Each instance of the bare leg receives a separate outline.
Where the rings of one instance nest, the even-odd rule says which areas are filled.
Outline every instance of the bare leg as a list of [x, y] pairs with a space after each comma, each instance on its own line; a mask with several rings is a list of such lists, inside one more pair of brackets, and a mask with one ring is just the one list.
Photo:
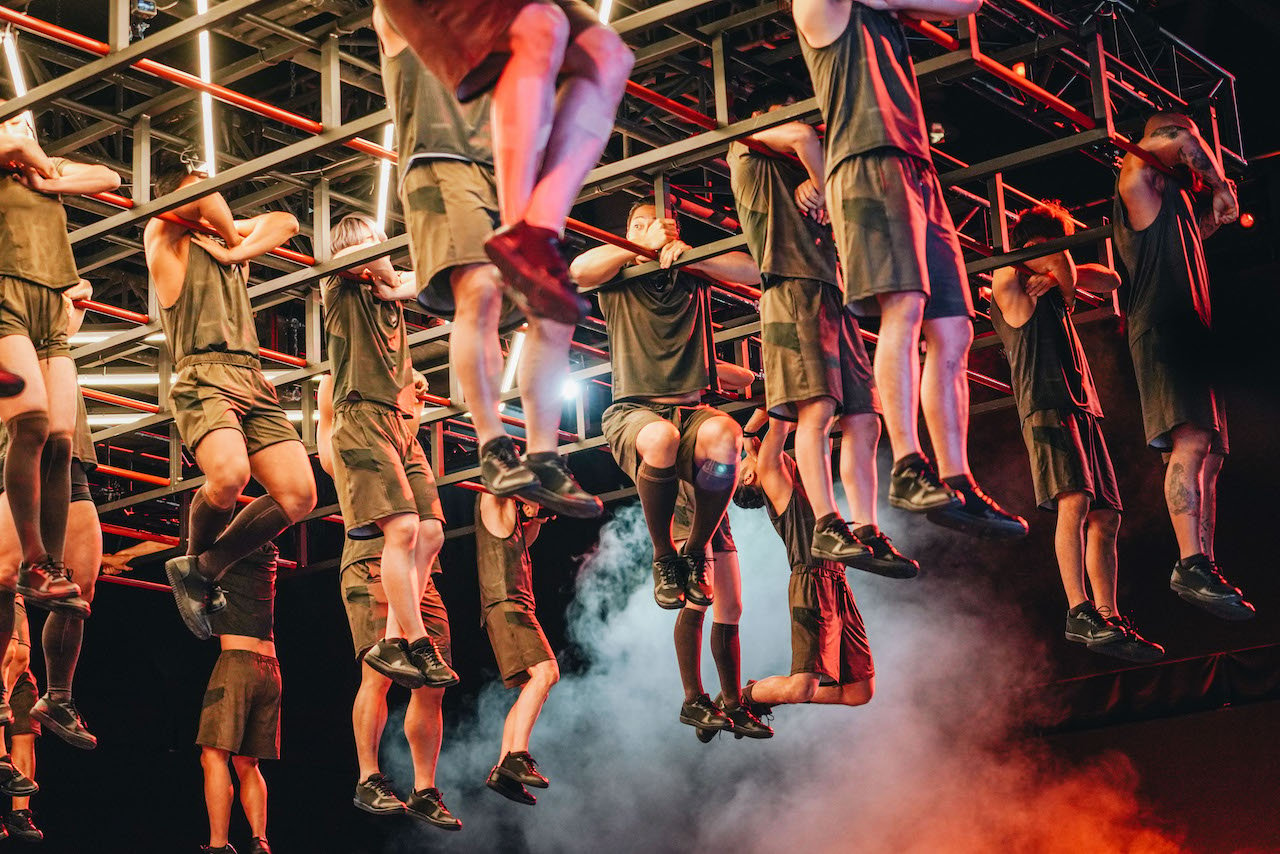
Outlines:
[[1173, 445], [1165, 477], [1165, 498], [1182, 560], [1205, 552], [1202, 537], [1202, 493], [1203, 473], [1210, 446], [1210, 432], [1189, 424], [1182, 424], [1172, 431]]
[[49, 425], [48, 398], [43, 374], [30, 339], [22, 335], [8, 335], [0, 338], [0, 363], [24, 378], [27, 384], [21, 394], [0, 400], [0, 417], [10, 432], [10, 446], [5, 457], [4, 480], [23, 560], [31, 564], [44, 557], [46, 551], [40, 531], [40, 468], [42, 449], [48, 437]]
[[43, 454], [41, 473], [41, 506], [40, 515], [41, 537], [47, 552], [56, 560], [63, 560], [71, 486], [70, 480], [71, 447], [76, 418], [76, 396], [80, 394], [74, 361], [68, 357], [56, 357], [40, 362], [48, 395], [49, 431]]
[[849, 506], [852, 525], [856, 528], [865, 525], [878, 525], [877, 503], [878, 491], [878, 477], [876, 454], [881, 432], [880, 416], [871, 412], [841, 417], [841, 432], [840, 476]]
[[523, 411], [527, 423], [528, 453], [555, 452], [558, 447], [558, 434], [563, 406], [562, 388], [568, 373], [567, 356], [574, 326], [545, 319], [533, 318], [530, 322], [523, 355], [519, 367], [519, 382]]
[[[20, 734], [11, 736], [11, 758], [14, 765], [25, 776], [34, 781], [36, 772], [35, 739], [34, 734]], [[12, 800], [12, 810], [19, 810], [28, 809], [30, 804], [30, 798], [14, 796]]]
[[[51, 699], [61, 702], [71, 700], [72, 686], [83, 641], [85, 621], [64, 612], [53, 611], [46, 619], [43, 637], [47, 679], [47, 693]], [[102, 533], [95, 505], [92, 501], [77, 501], [70, 503], [67, 526], [68, 536], [65, 555], [73, 580], [80, 586], [82, 598], [91, 603], [95, 594], [103, 547]]]
[[820, 686], [815, 692], [810, 702], [816, 704], [825, 704], [855, 706], [863, 705], [869, 702], [874, 694], [874, 678], [863, 681], [842, 685]]
[[406, 634], [400, 636], [410, 643], [426, 636], [419, 607], [421, 593], [417, 588], [415, 554], [419, 523], [416, 513], [401, 513], [378, 520], [378, 524], [385, 538], [381, 561], [382, 578], [388, 601], [388, 638], [397, 637], [390, 634], [392, 621]]
[[352, 719], [359, 770], [359, 778], [362, 782], [380, 771], [378, 752], [381, 736], [387, 719], [387, 706], [386, 695], [392, 681], [369, 667], [361, 667], [361, 681], [353, 706]]
[[918, 431], [921, 373], [918, 347], [926, 297], [920, 292], [901, 292], [880, 296], [882, 316], [878, 342], [874, 354], [874, 371], [877, 386], [883, 402], [885, 422], [895, 461], [922, 451]]
[[444, 689], [424, 687], [412, 691], [404, 722], [404, 730], [411, 752], [414, 769], [414, 790], [418, 791], [435, 786], [435, 775], [442, 739], [442, 721], [441, 706]]
[[484, 264], [455, 269], [452, 274], [452, 287], [455, 299], [455, 314], [449, 345], [450, 365], [457, 375], [480, 445], [506, 434], [498, 412], [498, 400], [503, 364], [497, 338], [502, 302], [502, 279], [495, 266]]
[[819, 519], [837, 512], [831, 473], [830, 431], [834, 420], [835, 401], [828, 397], [821, 397], [801, 402], [797, 407], [797, 424], [795, 430], [795, 458], [803, 486], [812, 506], [815, 518]]
[[[493, 149], [501, 219], [505, 226], [523, 220], [541, 168], [553, 121], [555, 79], [563, 62], [569, 27], [563, 12], [552, 4], [531, 3], [520, 12], [510, 26], [509, 49], [511, 56], [493, 92], [492, 109]], [[565, 222], [562, 216], [559, 223], [538, 223], [559, 231]]]
[[1215, 561], [1214, 546], [1216, 527], [1217, 493], [1218, 478], [1225, 460], [1223, 455], [1210, 452], [1206, 457], [1202, 477], [1201, 523], [1201, 543], [1204, 553], [1211, 561]]
[[530, 224], [561, 231], [589, 170], [597, 164], [612, 131], [614, 118], [634, 61], [633, 55], [613, 30], [599, 25], [582, 32], [565, 50], [562, 74], [567, 76], [560, 87], [544, 159], [522, 218]]
[[204, 777], [204, 792], [210, 828], [209, 848], [219, 848], [226, 845], [231, 811], [234, 795], [230, 771], [227, 765], [229, 755], [227, 751], [202, 746], [201, 761]]
[[527, 681], [521, 686], [519, 695], [509, 712], [504, 723], [502, 742], [499, 757], [499, 763], [510, 752], [528, 751], [532, 731], [551, 689], [559, 679], [559, 668], [554, 658], [538, 663], [529, 668]]
[[969, 349], [973, 339], [972, 321], [966, 316], [927, 320], [922, 323], [927, 346], [920, 391], [924, 414], [940, 475], [943, 479], [968, 473], [967, 438], [969, 415], [969, 392], [966, 372]]
[[267, 788], [256, 758], [240, 756], [233, 756], [232, 762], [240, 782], [240, 800], [247, 820], [251, 828], [252, 836], [267, 839]]
[[1116, 599], [1117, 579], [1117, 556], [1116, 545], [1120, 523], [1120, 514], [1113, 510], [1099, 509], [1088, 513], [1086, 535], [1086, 567], [1095, 604], [1104, 617], [1109, 617], [1120, 613]]
[[1057, 495], [1057, 521], [1055, 535], [1055, 549], [1061, 577], [1069, 609], [1081, 604], [1089, 598], [1084, 587], [1085, 519], [1088, 514], [1089, 496], [1083, 492], [1071, 492]]

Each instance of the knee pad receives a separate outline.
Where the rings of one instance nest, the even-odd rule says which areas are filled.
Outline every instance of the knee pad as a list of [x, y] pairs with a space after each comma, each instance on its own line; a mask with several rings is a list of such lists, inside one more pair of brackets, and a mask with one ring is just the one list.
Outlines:
[[732, 488], [736, 481], [736, 465], [732, 463], [723, 463], [712, 460], [708, 460], [700, 466], [695, 474], [695, 485], [701, 488], [712, 491], [724, 491]]

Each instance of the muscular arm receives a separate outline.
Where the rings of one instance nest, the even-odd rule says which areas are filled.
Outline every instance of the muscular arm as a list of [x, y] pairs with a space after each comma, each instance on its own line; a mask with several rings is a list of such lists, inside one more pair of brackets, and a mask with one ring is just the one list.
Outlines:
[[46, 154], [36, 141], [28, 137], [16, 135], [0, 131], [0, 163], [9, 164], [20, 167], [25, 166], [32, 168], [45, 177], [52, 178], [55, 173], [55, 165], [53, 159]]
[[231, 248], [230, 257], [232, 263], [238, 263], [256, 258], [279, 247], [297, 235], [299, 228], [297, 219], [290, 213], [277, 211], [259, 215], [246, 220], [236, 220], [234, 226], [241, 240], [235, 247]]
[[1012, 267], [997, 268], [992, 277], [992, 298], [1010, 326], [1016, 328], [1023, 326], [1030, 318], [1035, 309], [1037, 300], [1026, 293], [1020, 274]]
[[1028, 261], [1027, 266], [1038, 273], [1052, 277], [1066, 302], [1069, 308], [1074, 302], [1077, 285], [1077, 269], [1069, 252], [1063, 250], [1050, 255]]
[[[1213, 194], [1212, 215], [1200, 221], [1202, 234], [1224, 224], [1232, 222], [1239, 216], [1234, 185], [1229, 181], [1207, 142], [1194, 129], [1177, 124], [1171, 124], [1153, 130], [1139, 142], [1140, 147], [1170, 169], [1185, 167], [1200, 178]], [[1159, 213], [1165, 184], [1169, 177], [1136, 155], [1128, 154], [1123, 161], [1117, 187], [1133, 227], [1140, 230], [1148, 227]], [[1213, 228], [1205, 229], [1209, 222]]]
[[724, 253], [686, 266], [689, 269], [696, 270], [721, 280], [736, 284], [752, 286], [761, 284], [760, 271], [751, 255], [745, 252], [735, 251]]
[[756, 467], [756, 472], [760, 485], [777, 513], [783, 512], [790, 501], [794, 486], [788, 468], [784, 463], [782, 457], [785, 452], [786, 441], [792, 426], [787, 422], [770, 417], [768, 430], [761, 440]]
[[1092, 293], [1106, 293], [1116, 290], [1121, 284], [1120, 276], [1116, 271], [1102, 264], [1094, 263], [1076, 265], [1076, 289]]
[[813, 126], [797, 121], [760, 131], [749, 137], [775, 151], [784, 154], [793, 154], [799, 158], [809, 177], [820, 188], [824, 183], [824, 161], [822, 144]]
[[119, 188], [121, 180], [118, 174], [104, 165], [77, 163], [58, 158], [54, 160], [56, 177], [50, 178], [36, 178], [30, 181], [32, 188], [48, 194], [82, 195], [113, 191]]
[[322, 469], [332, 477], [334, 473], [332, 440], [333, 422], [333, 379], [331, 374], [326, 374], [321, 378], [316, 390], [317, 398], [318, 421], [317, 430], [317, 449], [319, 459]]
[[636, 259], [636, 253], [610, 244], [603, 244], [577, 256], [570, 265], [570, 273], [580, 286], [586, 288], [595, 287], [608, 283], [616, 277], [622, 268]]
[[722, 386], [734, 389], [744, 389], [750, 386], [756, 380], [756, 374], [748, 369], [730, 362], [717, 360], [716, 371]]

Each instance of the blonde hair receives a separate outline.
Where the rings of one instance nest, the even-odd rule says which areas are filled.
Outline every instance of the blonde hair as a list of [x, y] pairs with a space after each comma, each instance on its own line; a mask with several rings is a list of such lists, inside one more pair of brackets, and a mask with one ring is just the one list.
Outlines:
[[349, 214], [341, 219], [331, 230], [331, 252], [336, 253], [365, 242], [370, 239], [379, 240], [385, 240], [385, 234], [373, 219], [363, 214]]

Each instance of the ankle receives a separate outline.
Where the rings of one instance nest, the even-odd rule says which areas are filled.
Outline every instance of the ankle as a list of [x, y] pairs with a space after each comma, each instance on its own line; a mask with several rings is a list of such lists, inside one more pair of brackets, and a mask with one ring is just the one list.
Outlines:
[[815, 520], [814, 528], [815, 532], [831, 530], [839, 527], [843, 522], [843, 520], [838, 512], [831, 512], [820, 517]]
[[955, 490], [964, 491], [968, 491], [976, 487], [976, 483], [969, 471], [961, 474], [948, 476], [942, 478], [943, 482]]
[[928, 458], [922, 453], [918, 451], [913, 451], [903, 456], [895, 461], [892, 471], [896, 474], [912, 468], [920, 468], [929, 464]]

